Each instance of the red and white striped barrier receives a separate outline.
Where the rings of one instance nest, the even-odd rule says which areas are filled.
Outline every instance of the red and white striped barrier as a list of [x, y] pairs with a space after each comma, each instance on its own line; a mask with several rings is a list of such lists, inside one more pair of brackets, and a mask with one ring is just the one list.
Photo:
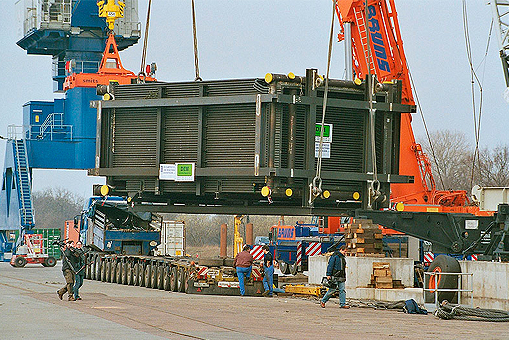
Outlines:
[[259, 281], [263, 280], [263, 277], [259, 268], [253, 267], [252, 270], [251, 274], [254, 281]]
[[197, 276], [200, 278], [207, 278], [207, 275], [209, 268], [204, 266], [202, 266], [198, 268]]
[[306, 249], [305, 254], [305, 255], [310, 256], [312, 256], [317, 255], [321, 253], [321, 243], [319, 242], [310, 242]]
[[431, 252], [427, 252], [425, 253], [424, 254], [424, 261], [425, 263], [429, 263], [433, 262], [434, 258], [434, 254]]
[[477, 261], [478, 259], [478, 255], [476, 254], [472, 254], [471, 257], [472, 262], [473, 261]]
[[302, 264], [302, 243], [300, 240], [297, 244], [297, 248], [296, 263], [297, 266], [301, 266]]
[[262, 260], [264, 256], [264, 254], [262, 248], [264, 246], [260, 245], [254, 245], [250, 252], [254, 259], [255, 260]]

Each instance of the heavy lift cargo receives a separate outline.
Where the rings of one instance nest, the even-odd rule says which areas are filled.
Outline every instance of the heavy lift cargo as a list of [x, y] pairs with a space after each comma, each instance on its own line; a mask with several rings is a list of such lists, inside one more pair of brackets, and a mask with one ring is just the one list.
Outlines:
[[415, 107], [401, 104], [401, 84], [397, 81], [377, 87], [375, 107], [375, 136], [370, 137], [369, 101], [365, 83], [330, 79], [325, 123], [321, 174], [323, 195], [310, 204], [310, 185], [315, 177], [317, 152], [324, 92], [323, 78], [313, 69], [308, 69], [305, 76], [268, 74], [264, 79], [250, 79], [121, 85], [109, 84], [108, 93], [113, 100], [93, 102], [98, 111], [96, 168], [88, 171], [90, 175], [106, 176], [111, 194], [130, 198], [135, 210], [142, 211], [236, 214], [322, 215], [319, 210], [326, 207], [327, 215], [367, 207], [372, 175], [372, 142], [375, 146], [380, 198], [371, 206], [382, 208], [389, 206], [390, 183], [410, 183], [414, 177], [398, 175], [400, 113], [413, 111]]

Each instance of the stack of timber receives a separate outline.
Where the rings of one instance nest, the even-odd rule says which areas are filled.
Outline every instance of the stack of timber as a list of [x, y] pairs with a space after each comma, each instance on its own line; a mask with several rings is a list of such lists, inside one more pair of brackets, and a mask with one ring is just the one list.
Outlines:
[[401, 282], [401, 280], [393, 280], [391, 271], [389, 263], [381, 262], [373, 262], [373, 273], [371, 276], [371, 281], [368, 285], [369, 288], [389, 289], [396, 288], [404, 288], [404, 286]]
[[382, 232], [376, 224], [373, 224], [371, 220], [357, 219], [352, 223], [347, 225], [345, 229], [345, 239], [347, 250], [347, 255], [354, 256], [370, 256], [385, 257], [383, 251]]

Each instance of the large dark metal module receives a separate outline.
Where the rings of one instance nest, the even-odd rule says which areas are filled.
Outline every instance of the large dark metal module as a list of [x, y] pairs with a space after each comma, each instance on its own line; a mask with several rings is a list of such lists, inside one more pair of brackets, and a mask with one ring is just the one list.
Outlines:
[[365, 84], [330, 79], [324, 133], [321, 175], [323, 194], [310, 203], [310, 185], [315, 177], [324, 91], [323, 79], [312, 69], [308, 69], [305, 77], [270, 75], [265, 79], [249, 79], [169, 83], [152, 83], [114, 86], [108, 89], [113, 100], [92, 103], [98, 108], [98, 122], [96, 168], [88, 171], [92, 175], [106, 176], [113, 194], [131, 197], [141, 210], [174, 211], [195, 213], [301, 214], [338, 213], [353, 209], [366, 207], [373, 166], [371, 142], [375, 141], [377, 178], [380, 183], [381, 194], [376, 202], [378, 208], [389, 205], [390, 183], [402, 183], [412, 181], [412, 177], [398, 175], [400, 113], [414, 109], [400, 104], [400, 83], [380, 85], [372, 104], [375, 111], [375, 136], [370, 135], [369, 102]]

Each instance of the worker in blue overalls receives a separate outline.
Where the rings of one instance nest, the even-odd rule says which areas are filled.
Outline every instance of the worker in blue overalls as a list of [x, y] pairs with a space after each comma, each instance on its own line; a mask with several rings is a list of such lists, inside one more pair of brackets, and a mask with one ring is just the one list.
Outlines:
[[273, 293], [273, 276], [274, 272], [273, 257], [269, 250], [269, 245], [263, 245], [262, 250], [264, 254], [263, 265], [264, 273], [264, 277], [263, 281], [264, 291], [262, 295], [268, 297], [272, 297]]

